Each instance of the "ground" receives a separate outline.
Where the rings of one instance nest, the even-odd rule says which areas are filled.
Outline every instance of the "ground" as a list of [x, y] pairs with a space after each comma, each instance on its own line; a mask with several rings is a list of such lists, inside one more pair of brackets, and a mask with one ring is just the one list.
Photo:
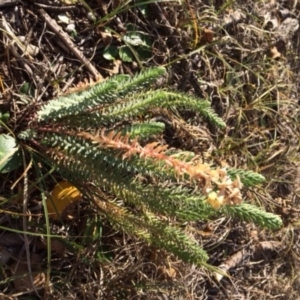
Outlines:
[[[158, 85], [193, 94], [210, 101], [212, 106], [227, 125], [225, 130], [218, 130], [189, 112], [180, 112], [190, 129], [190, 135], [196, 136], [197, 144], [189, 142], [189, 135], [171, 126], [164, 134], [164, 139], [169, 145], [202, 154], [206, 161], [257, 171], [266, 177], [266, 183], [262, 186], [244, 191], [245, 201], [255, 204], [282, 217], [284, 225], [280, 230], [270, 231], [251, 224], [220, 216], [208, 221], [200, 221], [181, 225], [189, 236], [195, 239], [210, 255], [209, 263], [229, 272], [229, 277], [214, 274], [205, 269], [185, 264], [176, 258], [113, 229], [107, 221], [94, 217], [95, 211], [81, 203], [76, 209], [81, 219], [70, 217], [63, 226], [53, 221], [50, 225], [52, 234], [74, 237], [83, 235], [88, 238], [80, 243], [80, 249], [57, 241], [52, 243], [51, 284], [45, 279], [45, 242], [41, 237], [32, 241], [32, 267], [35, 272], [35, 277], [21, 282], [16, 276], [27, 269], [25, 252], [18, 234], [4, 232], [5, 227], [18, 228], [18, 215], [22, 210], [18, 197], [8, 204], [2, 199], [0, 224], [2, 232], [0, 238], [1, 253], [0, 296], [4, 299], [40, 299], [41, 295], [47, 299], [283, 299], [300, 299], [299, 188], [299, 69], [300, 65], [299, 52], [300, 31], [299, 24], [300, 4], [296, 1], [208, 1], [192, 0], [159, 2], [153, 1], [77, 1], [40, 1], [0, 2], [1, 18], [1, 52], [0, 113], [9, 112], [15, 119], [13, 130], [18, 132], [23, 112], [28, 104], [37, 106], [60, 95], [79, 90], [117, 74], [133, 74], [146, 67], [165, 66], [169, 75]], [[2, 174], [0, 182], [0, 197], [12, 197], [20, 192], [21, 186], [16, 183], [14, 189], [10, 189], [18, 178]], [[44, 220], [35, 217], [34, 212], [41, 202], [38, 191], [33, 188], [29, 193], [32, 218], [28, 230]], [[93, 224], [87, 227], [90, 233], [83, 231], [90, 218]], [[36, 285], [36, 291], [31, 288], [32, 279]]]

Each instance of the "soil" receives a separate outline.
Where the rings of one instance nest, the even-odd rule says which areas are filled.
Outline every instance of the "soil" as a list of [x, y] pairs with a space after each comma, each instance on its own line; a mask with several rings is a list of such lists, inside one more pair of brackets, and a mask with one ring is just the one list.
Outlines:
[[[299, 134], [299, 53], [300, 30], [299, 26], [300, 4], [296, 1], [215, 1], [197, 0], [145, 3], [138, 1], [99, 0], [74, 1], [41, 0], [37, 1], [0, 1], [0, 92], [0, 113], [9, 112], [12, 117], [11, 125], [15, 133], [20, 132], [24, 123], [30, 122], [36, 107], [58, 96], [82, 89], [117, 74], [134, 74], [146, 67], [165, 66], [169, 75], [157, 86], [166, 86], [210, 100], [212, 106], [228, 126], [222, 131], [200, 119], [192, 112], [181, 111], [181, 115], [191, 128], [190, 135], [197, 134], [197, 144], [189, 142], [189, 137], [167, 124], [164, 139], [171, 146], [200, 153], [208, 160], [218, 164], [224, 161], [233, 167], [246, 168], [260, 173], [267, 178], [263, 186], [245, 190], [245, 200], [282, 216], [284, 227], [276, 231], [269, 231], [251, 224], [220, 216], [212, 220], [195, 222], [182, 225], [188, 235], [197, 240], [210, 256], [209, 263], [229, 272], [230, 277], [217, 275], [205, 269], [184, 264], [176, 258], [142, 243], [122, 233], [113, 231], [108, 223], [103, 222], [102, 248], [109, 252], [113, 262], [96, 261], [90, 262], [98, 250], [95, 244], [85, 245], [85, 250], [76, 255], [59, 241], [54, 244], [57, 253], [52, 257], [53, 283], [44, 299], [271, 299], [300, 300], [300, 263]], [[11, 261], [9, 271], [4, 265], [0, 279], [0, 296], [4, 299], [25, 299], [27, 284], [10, 283], [9, 277], [19, 273], [10, 271], [11, 265], [20, 270]], [[51, 224], [52, 231], [78, 234], [83, 223], [70, 220], [66, 227]], [[8, 186], [18, 178], [1, 177], [0, 195], [7, 195]], [[40, 282], [30, 299], [40, 299], [37, 295], [47, 283], [40, 279], [43, 273], [36, 271]], [[136, 43], [125, 38], [132, 31], [137, 32]], [[45, 247], [42, 241], [36, 251], [44, 258]], [[25, 260], [24, 251], [13, 255]], [[39, 202], [33, 193], [32, 207]]]

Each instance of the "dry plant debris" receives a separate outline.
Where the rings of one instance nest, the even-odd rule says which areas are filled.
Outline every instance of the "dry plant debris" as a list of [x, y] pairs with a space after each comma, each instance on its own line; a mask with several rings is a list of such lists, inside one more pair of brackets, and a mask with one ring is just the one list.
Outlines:
[[[210, 264], [222, 267], [231, 277], [218, 277], [219, 281], [204, 270], [189, 266], [130, 237], [113, 231], [108, 223], [96, 218], [96, 212], [81, 202], [77, 211], [79, 218], [71, 218], [62, 223], [51, 221], [50, 229], [55, 238], [51, 238], [52, 259], [51, 264], [53, 286], [46, 290], [42, 289], [47, 281], [46, 236], [30, 238], [30, 254], [34, 275], [31, 279], [24, 265], [21, 203], [22, 187], [19, 183], [13, 191], [7, 189], [16, 179], [0, 175], [1, 196], [17, 194], [11, 204], [1, 200], [0, 223], [1, 299], [13, 299], [30, 291], [32, 299], [40, 298], [32, 289], [32, 278], [39, 293], [47, 299], [272, 299], [297, 300], [300, 292], [299, 257], [300, 232], [299, 227], [300, 208], [299, 123], [300, 62], [299, 57], [300, 41], [299, 22], [300, 4], [296, 1], [209, 1], [201, 0], [164, 3], [156, 2], [143, 7], [125, 8], [119, 15], [108, 15], [118, 8], [122, 1], [45, 1], [25, 1], [1, 0], [0, 4], [1, 74], [1, 109], [13, 108], [14, 114], [22, 115], [26, 105], [37, 105], [60, 94], [80, 88], [117, 72], [132, 74], [141, 66], [166, 65], [170, 68], [168, 82], [173, 88], [193, 93], [209, 100], [227, 125], [226, 130], [217, 132], [191, 112], [185, 112], [190, 124], [168, 119], [165, 111], [158, 112], [156, 117], [165, 123], [167, 128], [162, 140], [173, 146], [196, 151], [207, 163], [221, 165], [223, 160], [236, 167], [246, 167], [264, 173], [268, 183], [260, 189], [245, 191], [252, 201], [280, 214], [285, 220], [285, 228], [273, 233], [229, 219], [217, 218], [209, 222], [203, 221], [182, 225], [210, 253]], [[152, 56], [145, 61], [137, 55], [137, 60], [129, 64], [119, 59], [110, 62], [103, 57], [104, 48], [110, 44], [121, 47], [128, 22], [137, 24], [139, 30], [148, 34], [152, 40]], [[29, 195], [28, 230], [39, 233], [45, 221], [35, 189]], [[61, 22], [57, 14], [64, 14], [72, 23], [73, 28]], [[210, 194], [209, 200], [217, 208], [220, 204], [217, 194]], [[53, 185], [51, 180], [47, 192], [51, 192]], [[105, 28], [111, 28], [114, 33], [106, 32]], [[5, 227], [17, 232], [4, 231]], [[23, 279], [15, 277], [24, 274]], [[101, 21], [94, 23], [95, 17]], [[260, 251], [263, 255], [256, 257]]]

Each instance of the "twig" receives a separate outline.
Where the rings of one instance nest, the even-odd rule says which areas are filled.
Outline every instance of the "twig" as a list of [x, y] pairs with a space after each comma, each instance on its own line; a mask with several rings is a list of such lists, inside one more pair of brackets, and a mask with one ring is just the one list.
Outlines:
[[28, 176], [27, 172], [30, 167], [31, 167], [32, 162], [31, 160], [28, 166], [26, 166], [26, 163], [25, 154], [23, 150], [22, 152], [23, 160], [23, 165], [25, 170], [24, 177], [23, 201], [23, 220], [24, 240], [24, 244], [26, 252], [27, 264], [29, 274], [32, 287], [37, 296], [41, 297], [40, 296], [35, 286], [32, 269], [30, 255], [29, 243], [28, 233], [27, 218], [28, 198]]
[[37, 3], [35, 2], [34, 4], [42, 9], [44, 9], [46, 11], [50, 11], [58, 13], [71, 11], [72, 10], [78, 9], [78, 6], [74, 5], [70, 5], [58, 6], [45, 4], [41, 3]]
[[15, 5], [19, 3], [19, 0], [0, 0], [0, 9], [3, 8], [10, 6]]
[[30, 53], [30, 49], [25, 46], [24, 45], [18, 37], [16, 36], [11, 28], [10, 24], [7, 22], [3, 14], [0, 14], [1, 17], [0, 22], [0, 29], [9, 36], [12, 41], [12, 44], [16, 44], [21, 51], [32, 61], [33, 61], [32, 53]]
[[[248, 248], [244, 248], [234, 254], [230, 257], [223, 263], [218, 267], [222, 270], [222, 271], [226, 273], [231, 269], [238, 266], [250, 257], [255, 255], [256, 254], [260, 251], [265, 251], [269, 250], [273, 251], [278, 249], [281, 245], [281, 243], [274, 241], [264, 241], [266, 242], [261, 242]], [[223, 274], [217, 273], [215, 273], [216, 279], [220, 282], [223, 277]]]
[[56, 34], [61, 40], [68, 48], [81, 62], [95, 78], [98, 82], [99, 81], [103, 80], [103, 77], [84, 55], [75, 45], [69, 37], [67, 33], [65, 33], [57, 23], [42, 9], [39, 10], [39, 11], [43, 19], [47, 24]]

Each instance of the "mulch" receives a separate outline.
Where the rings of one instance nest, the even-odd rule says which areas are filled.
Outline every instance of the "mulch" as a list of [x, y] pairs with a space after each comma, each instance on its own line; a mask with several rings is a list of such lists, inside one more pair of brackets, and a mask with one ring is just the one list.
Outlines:
[[[186, 231], [201, 242], [211, 257], [209, 262], [231, 272], [232, 278], [224, 278], [219, 282], [205, 273], [194, 268], [182, 267], [177, 273], [180, 278], [175, 280], [170, 274], [165, 276], [178, 284], [178, 295], [170, 293], [168, 299], [254, 299], [295, 299], [299, 293], [299, 281], [297, 272], [299, 254], [299, 228], [289, 228], [300, 217], [299, 185], [299, 158], [296, 154], [292, 163], [286, 157], [297, 148], [299, 137], [297, 128], [299, 89], [299, 23], [300, 5], [272, 1], [264, 6], [253, 1], [247, 5], [240, 1], [236, 1], [235, 9], [225, 9], [223, 1], [215, 1], [214, 6], [208, 1], [199, 1], [167, 4], [153, 3], [143, 10], [138, 7], [125, 6], [123, 11], [116, 15], [110, 13], [117, 11], [123, 1], [80, 1], [76, 4], [66, 1], [51, 0], [29, 1], [0, 0], [0, 111], [13, 111], [16, 119], [30, 108], [68, 92], [83, 89], [91, 84], [102, 81], [115, 74], [134, 74], [144, 67], [163, 65], [168, 67], [169, 74], [168, 83], [172, 88], [195, 94], [199, 97], [209, 99], [219, 115], [225, 119], [228, 125], [227, 132], [218, 132], [208, 124], [202, 129], [212, 137], [209, 141], [214, 144], [214, 149], [221, 160], [227, 158], [232, 165], [257, 167], [270, 181], [259, 191], [248, 191], [255, 201], [255, 195], [260, 195], [265, 207], [282, 215], [286, 226], [282, 231], [273, 233], [259, 229], [253, 225], [222, 218], [208, 222], [196, 222]], [[107, 60], [102, 53], [110, 44], [118, 48], [124, 45], [122, 38], [126, 32], [128, 23], [133, 24], [142, 32], [146, 33], [152, 41], [152, 55], [147, 60], [127, 62], [118, 57], [114, 60]], [[263, 94], [270, 96], [267, 100], [273, 103], [274, 99], [289, 100], [294, 103], [280, 106], [276, 118], [251, 108], [252, 99]], [[265, 150], [258, 147], [251, 149], [247, 146], [274, 139], [277, 143], [261, 160], [259, 166], [243, 157], [243, 152], [256, 157]], [[230, 151], [237, 153], [228, 158], [226, 153], [219, 153], [218, 148], [226, 136], [242, 140], [246, 135], [248, 145], [236, 143]], [[125, 290], [135, 290], [130, 280], [126, 281], [126, 272], [122, 269], [122, 275], [116, 275], [111, 283], [126, 282]], [[158, 299], [154, 292], [147, 289], [129, 299]], [[239, 124], [239, 107], [247, 108], [244, 123]], [[128, 271], [133, 269], [135, 257], [132, 250], [133, 259], [128, 264]], [[269, 166], [276, 165], [278, 173], [269, 171]], [[206, 151], [212, 146], [206, 143], [200, 151]], [[261, 69], [267, 57], [270, 64], [265, 63], [266, 73]], [[191, 117], [190, 113], [183, 112], [183, 118]], [[258, 21], [253, 26], [252, 13]], [[259, 131], [253, 130], [254, 126], [261, 126]], [[132, 278], [140, 278], [144, 276], [135, 274]], [[118, 236], [116, 239], [120, 245], [122, 239]], [[274, 87], [271, 92], [267, 93], [269, 87]], [[262, 122], [267, 129], [262, 131]], [[150, 251], [146, 246], [143, 251]], [[107, 276], [112, 271], [107, 269]], [[121, 267], [115, 269], [120, 273]], [[262, 27], [266, 32], [261, 34]], [[253, 66], [250, 72], [248, 66]], [[177, 289], [172, 285], [172, 291]]]

